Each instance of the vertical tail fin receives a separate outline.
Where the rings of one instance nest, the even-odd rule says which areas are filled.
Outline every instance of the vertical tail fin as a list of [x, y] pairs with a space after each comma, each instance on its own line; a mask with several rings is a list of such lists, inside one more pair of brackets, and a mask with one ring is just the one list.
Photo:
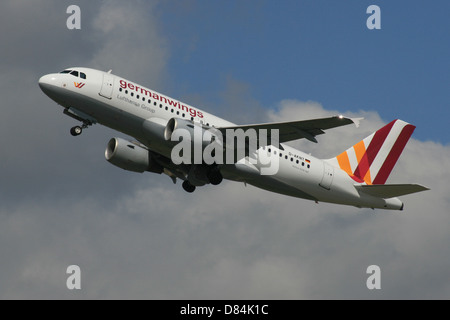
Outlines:
[[415, 128], [416, 127], [401, 120], [394, 120], [368, 137], [329, 161], [346, 172], [356, 181], [361, 183], [365, 182], [369, 185], [374, 184], [385, 184], [387, 179]]

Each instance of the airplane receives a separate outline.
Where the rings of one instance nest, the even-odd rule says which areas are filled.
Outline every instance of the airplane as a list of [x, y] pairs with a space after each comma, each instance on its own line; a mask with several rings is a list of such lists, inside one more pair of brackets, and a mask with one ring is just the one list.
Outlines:
[[[317, 143], [316, 136], [324, 134], [326, 130], [350, 124], [358, 126], [361, 119], [348, 118], [341, 115], [324, 118], [272, 123], [237, 125], [175, 99], [108, 72], [82, 67], [71, 67], [60, 72], [44, 75], [38, 80], [41, 90], [63, 108], [63, 113], [82, 123], [71, 128], [70, 133], [74, 136], [80, 135], [85, 128], [98, 123], [136, 139], [131, 141], [116, 137], [110, 139], [105, 150], [106, 160], [122, 169], [137, 173], [149, 172], [168, 175], [175, 184], [178, 178], [183, 181], [182, 186], [185, 191], [192, 192], [198, 187], [209, 184], [218, 185], [225, 179], [240, 182], [280, 194], [314, 201], [354, 206], [360, 208], [404, 210], [404, 203], [397, 197], [430, 189], [419, 184], [386, 184], [387, 179], [414, 130], [415, 126], [401, 120], [394, 120], [358, 143], [331, 159], [319, 159], [285, 144], [290, 140], [305, 139]], [[258, 145], [258, 152], [278, 160], [275, 174], [263, 174], [263, 164], [248, 161], [253, 155], [245, 144], [246, 153], [240, 159], [237, 155], [231, 163], [175, 163], [172, 158], [174, 143], [171, 138], [176, 129], [208, 131], [212, 129], [222, 133], [228, 130], [277, 130], [279, 143]]]

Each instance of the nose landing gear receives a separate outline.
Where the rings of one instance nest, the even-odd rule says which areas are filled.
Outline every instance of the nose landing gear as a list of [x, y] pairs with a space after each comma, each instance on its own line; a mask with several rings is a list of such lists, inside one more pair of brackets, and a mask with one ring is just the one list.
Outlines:
[[83, 125], [81, 126], [76, 126], [70, 129], [70, 134], [74, 136], [75, 137], [80, 135], [83, 131], [83, 129], [87, 129], [88, 127], [92, 125], [92, 122], [85, 120], [87, 121], [83, 121]]
[[83, 130], [84, 129], [88, 128], [88, 127], [93, 124], [89, 121], [85, 121], [82, 126], [76, 126], [71, 128], [70, 131], [71, 135], [73, 136], [77, 136], [81, 134]]
[[73, 127], [69, 130], [72, 136], [77, 136], [81, 134], [83, 130], [96, 123], [97, 123], [96, 119], [76, 109], [72, 108], [67, 108], [65, 109], [64, 109], [63, 113], [72, 118], [81, 122], [82, 122], [82, 125]]
[[80, 126], [74, 126], [76, 127], [72, 127], [70, 130], [71, 135], [73, 136], [77, 136], [81, 134], [82, 132], [82, 127]]

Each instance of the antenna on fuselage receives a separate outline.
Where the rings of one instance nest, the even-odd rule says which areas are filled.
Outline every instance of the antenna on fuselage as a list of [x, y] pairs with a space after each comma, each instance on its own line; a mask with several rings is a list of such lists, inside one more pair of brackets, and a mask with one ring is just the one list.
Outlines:
[[112, 69], [111, 69], [106, 73], [110, 74], [112, 71]]

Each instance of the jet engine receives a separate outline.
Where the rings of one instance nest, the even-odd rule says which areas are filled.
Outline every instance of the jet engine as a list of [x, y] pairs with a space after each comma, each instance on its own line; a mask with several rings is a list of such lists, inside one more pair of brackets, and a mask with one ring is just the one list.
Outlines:
[[108, 143], [105, 152], [105, 156], [106, 160], [116, 166], [129, 171], [141, 173], [145, 171], [149, 171], [157, 173], [163, 173], [163, 168], [152, 159], [150, 152], [145, 148], [136, 143], [127, 141], [120, 138], [112, 138]]
[[[185, 130], [185, 134], [189, 133], [189, 137], [191, 142], [197, 143], [197, 140], [202, 143], [202, 149], [203, 149], [214, 141], [221, 143], [222, 141], [222, 137], [221, 132], [214, 128], [205, 128], [202, 124], [183, 119], [177, 118], [171, 118], [168, 122], [165, 128], [164, 133], [164, 137], [166, 141], [170, 141], [172, 138], [174, 132], [179, 129]], [[184, 134], [181, 132], [182, 136]]]
[[[195, 165], [191, 167], [188, 177], [189, 183], [195, 186], [202, 185], [209, 182], [214, 185], [220, 184], [223, 178], [219, 168], [217, 164], [215, 156], [219, 155], [218, 161], [223, 161], [223, 153], [219, 154], [215, 153], [216, 149], [222, 151], [223, 145], [223, 140], [221, 132], [214, 128], [203, 127], [202, 124], [178, 118], [171, 118], [167, 124], [164, 133], [164, 137], [166, 141], [171, 141], [176, 130], [180, 130], [174, 140], [181, 136], [188, 141], [191, 147], [191, 164], [194, 163]], [[195, 155], [196, 151], [201, 151], [201, 158]], [[208, 160], [202, 156], [209, 156]]]

